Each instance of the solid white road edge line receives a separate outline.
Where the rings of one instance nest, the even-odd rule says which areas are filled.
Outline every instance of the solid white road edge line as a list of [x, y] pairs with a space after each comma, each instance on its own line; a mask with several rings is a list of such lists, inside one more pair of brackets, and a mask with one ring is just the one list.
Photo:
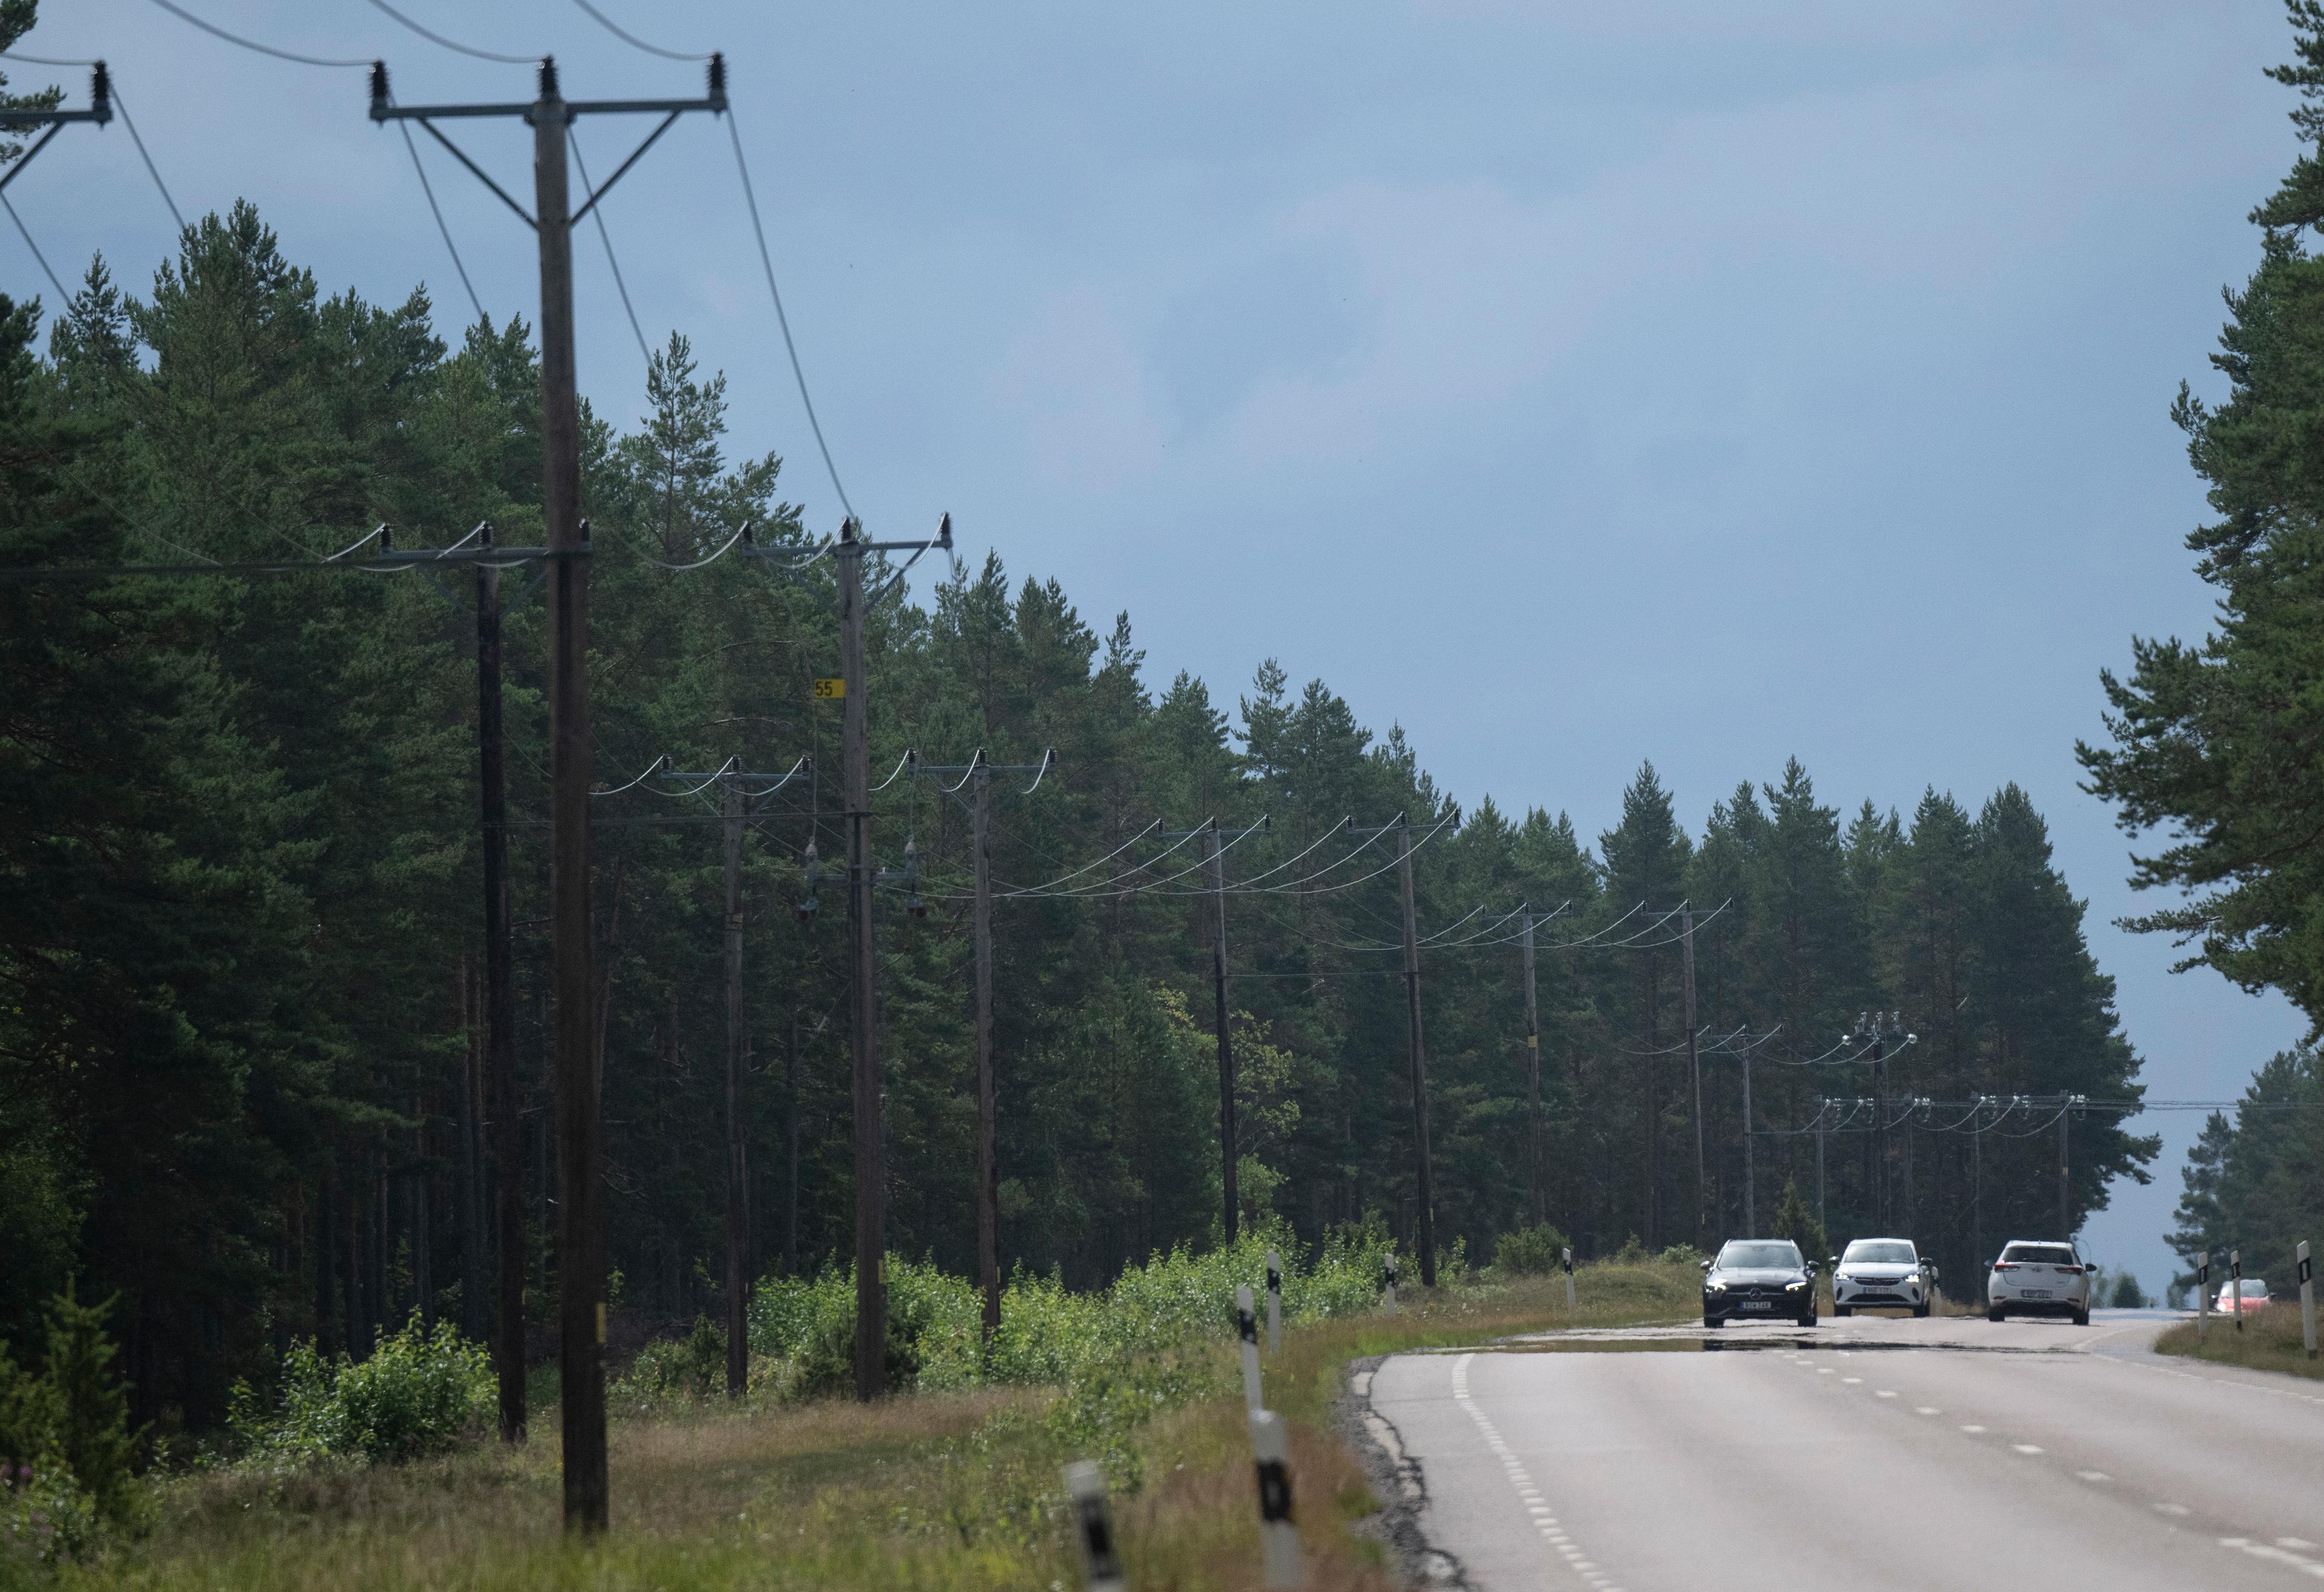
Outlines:
[[1476, 1356], [1465, 1352], [1454, 1361], [1452, 1381], [1454, 1400], [1478, 1429], [1488, 1448], [1500, 1464], [1539, 1532], [1573, 1570], [1597, 1592], [1621, 1592], [1621, 1588], [1575, 1544], [1544, 1501], [1529, 1473], [1472, 1398], [1468, 1384], [1469, 1367]]

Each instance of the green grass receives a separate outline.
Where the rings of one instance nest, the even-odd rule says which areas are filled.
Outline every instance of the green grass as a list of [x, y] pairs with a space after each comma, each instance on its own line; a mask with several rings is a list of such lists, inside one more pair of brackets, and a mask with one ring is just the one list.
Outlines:
[[2233, 1318], [2214, 1314], [2200, 1344], [2196, 1322], [2189, 1321], [2170, 1328], [2159, 1336], [2154, 1344], [2156, 1352], [2312, 1378], [2324, 1378], [2324, 1361], [2308, 1359], [2303, 1344], [2301, 1313], [2296, 1301], [2280, 1302], [2246, 1319], [2243, 1331], [2236, 1331]]
[[[556, 1427], [544, 1421], [522, 1449], [491, 1443], [395, 1466], [333, 1461], [296, 1467], [220, 1468], [154, 1481], [150, 1533], [59, 1574], [60, 1587], [191, 1592], [370, 1592], [408, 1587], [629, 1589], [763, 1588], [1018, 1588], [1080, 1584], [1058, 1477], [1064, 1459], [1099, 1455], [1116, 1479], [1116, 1523], [1134, 1586], [1199, 1592], [1257, 1586], [1257, 1523], [1234, 1346], [1216, 1335], [1059, 1386], [993, 1386], [903, 1394], [868, 1407], [832, 1399], [733, 1410], [715, 1400], [612, 1424], [613, 1532], [601, 1543], [576, 1543], [561, 1532]], [[1566, 1312], [1560, 1277], [1407, 1298], [1398, 1315], [1347, 1314], [1286, 1328], [1285, 1353], [1266, 1365], [1268, 1402], [1286, 1416], [1310, 1586], [1379, 1592], [1399, 1585], [1377, 1546], [1351, 1529], [1375, 1507], [1360, 1467], [1328, 1421], [1350, 1359], [1403, 1349], [1452, 1347], [1526, 1331], [1685, 1319], [1700, 1306], [1693, 1268], [1655, 1263], [1584, 1268], [1578, 1311]]]

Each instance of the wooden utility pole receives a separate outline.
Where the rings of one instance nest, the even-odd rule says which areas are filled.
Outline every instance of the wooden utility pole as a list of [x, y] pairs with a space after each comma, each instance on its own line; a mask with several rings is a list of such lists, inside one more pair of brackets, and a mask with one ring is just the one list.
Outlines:
[[853, 516], [843, 522], [838, 540], [801, 558], [796, 549], [744, 547], [742, 555], [794, 575], [829, 552], [836, 568], [841, 675], [836, 682], [816, 681], [817, 698], [841, 698], [843, 819], [846, 843], [852, 1093], [855, 1208], [856, 1318], [852, 1356], [857, 1397], [866, 1402], [885, 1392], [886, 1299], [884, 1287], [885, 1182], [881, 1062], [877, 1031], [876, 956], [872, 907], [876, 871], [871, 850], [866, 642], [868, 607], [901, 584], [899, 570], [877, 591], [866, 592], [863, 560], [875, 553], [908, 550], [917, 557], [934, 548], [952, 548], [951, 518], [945, 514], [936, 536], [918, 541], [875, 541], [865, 539]]
[[604, 1374], [606, 1247], [600, 1078], [595, 1062], [592, 844], [589, 793], [594, 779], [587, 673], [587, 550], [579, 509], [579, 447], [566, 142], [569, 119], [552, 62], [543, 61], [532, 118], [540, 282], [540, 337], [543, 393], [544, 514], [549, 549], [552, 988], [559, 1180], [558, 1269], [564, 1504], [567, 1527], [602, 1533], [609, 1521]]
[[1001, 1288], [998, 1250], [998, 1190], [996, 1095], [993, 1064], [993, 1045], [991, 842], [991, 772], [980, 750], [973, 760], [974, 804], [973, 842], [977, 1134], [976, 1180], [978, 1267], [982, 1300], [982, 1330], [989, 1346], [1001, 1325]]
[[[522, 1442], [527, 1424], [524, 1350], [524, 1280], [526, 1257], [523, 1152], [517, 1075], [502, 680], [501, 570], [481, 562], [475, 571], [481, 808], [484, 914], [484, 982], [485, 1065], [495, 1177], [496, 1304], [492, 1343], [498, 1385], [500, 1433], [504, 1441]], [[488, 546], [493, 536], [488, 523], [482, 532]]]
[[725, 1245], [726, 1385], [730, 1398], [740, 1398], [746, 1388], [748, 1362], [747, 1167], [743, 1115], [743, 1096], [745, 1034], [742, 990], [743, 925], [741, 893], [743, 796], [741, 776], [730, 774], [722, 781], [724, 853], [726, 1051], [725, 1088], [726, 1167]]
[[1225, 1243], [1232, 1245], [1240, 1230], [1239, 1171], [1240, 1149], [1236, 1102], [1238, 1078], [1231, 1043], [1223, 850], [1227, 845], [1250, 835], [1271, 833], [1271, 817], [1248, 828], [1224, 828], [1214, 817], [1194, 831], [1159, 831], [1157, 838], [1175, 841], [1200, 838], [1204, 844], [1204, 857], [1211, 872], [1213, 908], [1212, 967], [1214, 994], [1214, 1024], [1220, 1103], [1220, 1140], [1222, 1158], [1222, 1232]]
[[1697, 1234], [1702, 1237], [1708, 1226], [1702, 1097], [1697, 1030], [1697, 1010], [1692, 913], [1690, 906], [1682, 908], [1683, 987], [1687, 1057], [1692, 1103], [1698, 1218]]
[[1214, 908], [1213, 960], [1222, 1180], [1222, 1233], [1227, 1245], [1234, 1244], [1239, 1227], [1239, 1145], [1236, 1117], [1237, 1082], [1232, 1051], [1227, 968], [1227, 923], [1222, 838], [1215, 818], [1208, 827], [1207, 850], [1212, 876]]
[[540, 291], [539, 333], [542, 388], [543, 516], [547, 533], [550, 753], [550, 906], [553, 1057], [558, 1124], [561, 1429], [565, 1521], [568, 1530], [602, 1533], [609, 1521], [604, 1374], [605, 1245], [602, 1119], [595, 1045], [590, 802], [593, 766], [587, 677], [587, 539], [580, 514], [579, 443], [573, 308], [566, 140], [576, 115], [659, 113], [665, 121], [579, 209], [586, 214], [679, 114], [695, 110], [724, 113], [724, 60], [711, 58], [708, 97], [699, 100], [567, 102], [552, 60], [540, 62], [538, 97], [529, 103], [421, 106], [392, 105], [383, 64], [372, 69], [370, 116], [374, 121], [416, 120], [481, 178], [484, 170], [450, 143], [433, 121], [456, 117], [521, 117], [534, 132], [535, 210], [530, 215], [497, 184], [484, 181], [537, 232]]
[[1536, 917], [1527, 902], [1520, 905], [1523, 930], [1521, 942], [1528, 1090], [1528, 1195], [1533, 1222], [1536, 1226], [1545, 1223], [1545, 1202], [1542, 1185], [1543, 1136], [1539, 1027], [1536, 991], [1535, 925]]
[[991, 872], [992, 816], [992, 773], [1033, 773], [1033, 781], [1020, 795], [1037, 789], [1056, 758], [1053, 749], [1036, 765], [995, 765], [980, 748], [966, 765], [926, 764], [914, 754], [907, 758], [914, 777], [960, 775], [960, 782], [946, 789], [949, 795], [966, 784], [973, 785], [972, 853], [973, 882], [972, 902], [975, 1016], [977, 1128], [976, 1194], [979, 1282], [982, 1297], [982, 1336], [988, 1345], [1000, 1328], [1001, 1294], [998, 1247], [997, 1087], [994, 1064], [993, 964]]
[[1425, 1041], [1420, 987], [1420, 971], [1408, 816], [1397, 819], [1399, 883], [1403, 920], [1403, 970], [1407, 999], [1409, 1064], [1416, 1161], [1418, 1211], [1417, 1245], [1423, 1286], [1434, 1288], [1436, 1278], [1433, 1220], [1433, 1191]]
[[862, 559], [867, 545], [852, 518], [844, 523], [838, 545], [838, 615], [843, 689], [842, 776], [847, 877], [855, 1231], [856, 1320], [853, 1345], [854, 1382], [858, 1399], [868, 1402], [885, 1393], [886, 1301], [884, 1289], [885, 1172], [872, 912], [873, 871], [870, 836], [870, 791]]

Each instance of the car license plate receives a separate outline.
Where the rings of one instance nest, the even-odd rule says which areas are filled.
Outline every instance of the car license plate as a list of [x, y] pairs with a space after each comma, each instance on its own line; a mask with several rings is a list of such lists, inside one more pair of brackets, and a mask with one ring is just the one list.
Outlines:
[[2045, 1300], [2051, 1298], [2051, 1291], [2047, 1290], [2023, 1290], [2020, 1296], [2026, 1299]]
[[1772, 1301], [1761, 1300], [1742, 1300], [1741, 1309], [1746, 1311], [1772, 1311]]

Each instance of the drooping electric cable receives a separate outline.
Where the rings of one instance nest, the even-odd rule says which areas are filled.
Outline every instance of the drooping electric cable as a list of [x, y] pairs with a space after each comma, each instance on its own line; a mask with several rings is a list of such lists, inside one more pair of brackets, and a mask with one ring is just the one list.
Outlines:
[[[604, 206], [597, 204], [590, 209], [622, 304], [645, 366], [650, 370], [652, 356], [635, 312], [612, 245], [604, 218]], [[567, 142], [585, 190], [593, 188], [573, 129], [568, 125]]]
[[320, 58], [280, 49], [233, 33], [205, 20], [171, 0], [152, 0], [158, 6], [200, 30], [224, 41], [249, 51], [300, 64], [327, 68], [367, 68], [375, 63], [368, 60]]
[[668, 50], [644, 41], [617, 24], [587, 0], [574, 0], [579, 8], [623, 42], [644, 52], [672, 60], [696, 62], [713, 59], [709, 54], [691, 54]]
[[0, 208], [5, 208], [34, 257], [58, 293], [61, 304], [69, 304], [71, 297], [49, 264], [29, 230], [4, 193], [0, 193]]
[[531, 65], [542, 58], [537, 55], [512, 55], [484, 50], [461, 43], [429, 29], [383, 0], [368, 0], [374, 7], [413, 32], [443, 48], [474, 58], [503, 64]]
[[399, 118], [397, 125], [409, 152], [432, 214], [480, 324], [487, 319], [445, 220], [409, 129], [409, 123]]
[[140, 135], [120, 93], [118, 81], [116, 78], [108, 86], [112, 104], [119, 112], [144, 165], [182, 235], [186, 226], [183, 218]]
[[851, 519], [858, 518], [842, 483], [811, 400], [781, 297], [739, 134], [737, 121], [730, 107], [726, 119], [749, 213], [788, 355], [803, 406], [828, 475], [843, 507]]

